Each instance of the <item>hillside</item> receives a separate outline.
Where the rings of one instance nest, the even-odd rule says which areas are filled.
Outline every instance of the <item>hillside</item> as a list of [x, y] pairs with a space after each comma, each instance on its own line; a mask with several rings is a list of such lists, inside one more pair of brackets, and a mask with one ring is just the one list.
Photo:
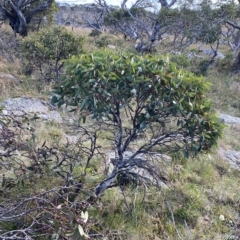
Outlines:
[[[152, 55], [138, 53], [134, 47], [135, 41], [126, 41], [121, 34], [112, 34], [108, 31], [97, 33], [78, 16], [84, 15], [90, 22], [96, 15], [91, 5], [86, 4], [73, 7], [62, 5], [54, 17], [55, 24], [39, 33], [31, 32], [27, 38], [15, 37], [9, 25], [4, 22], [0, 28], [0, 192], [0, 239], [72, 239], [183, 240], [235, 240], [240, 239], [240, 114], [239, 73], [236, 69], [236, 61], [224, 44], [217, 49], [224, 54], [224, 58], [217, 60], [206, 70], [203, 65], [212, 58], [201, 52], [197, 52], [199, 45], [195, 43], [186, 48], [183, 52], [170, 51], [173, 36], [169, 35], [163, 43], [158, 45]], [[162, 74], [159, 81], [167, 81], [162, 85], [168, 89], [168, 79], [181, 79], [180, 73], [185, 77], [178, 86], [169, 85], [173, 93], [188, 76], [189, 85], [182, 92], [194, 94], [201, 104], [208, 109], [208, 98], [212, 103], [211, 111], [204, 113], [203, 118], [214, 110], [218, 119], [212, 118], [210, 123], [224, 127], [222, 137], [218, 139], [218, 145], [199, 150], [197, 155], [189, 151], [189, 156], [183, 148], [185, 140], [192, 141], [189, 146], [197, 141], [197, 135], [176, 143], [156, 141], [165, 130], [170, 132], [164, 136], [169, 137], [182, 123], [174, 125], [181, 118], [171, 109], [173, 100], [162, 100], [165, 105], [164, 111], [157, 111], [157, 105], [150, 109], [158, 113], [173, 111], [166, 118], [162, 117], [166, 122], [165, 126], [156, 121], [152, 127], [143, 131], [146, 127], [143, 123], [134, 136], [130, 130], [140, 100], [140, 96], [134, 105], [134, 97], [142, 90], [143, 95], [148, 91], [144, 87], [157, 87], [158, 83], [148, 82], [137, 88], [138, 81], [142, 83], [141, 74], [147, 64], [161, 59], [158, 64], [163, 64], [158, 73], [153, 76], [154, 66], [146, 75], [148, 80]], [[115, 162], [121, 156], [118, 143], [120, 129], [117, 112], [112, 119], [106, 109], [112, 102], [111, 97], [116, 95], [116, 100], [122, 104], [118, 112], [122, 117], [122, 140], [132, 136], [132, 143], [124, 151], [124, 160], [129, 160], [142, 146], [147, 147], [155, 141], [158, 143], [150, 151], [140, 152], [129, 165], [124, 166], [122, 171], [102, 194], [96, 191], [107, 185], [115, 166]], [[108, 93], [111, 80], [105, 86], [94, 78], [95, 68], [99, 64], [103, 80], [111, 75], [117, 83], [118, 76], [136, 76], [137, 81], [127, 86], [121, 80], [118, 89], [116, 82]], [[55, 53], [60, 49], [56, 37], [61, 37], [62, 52], [67, 49], [63, 59], [78, 55], [69, 62], [63, 63], [62, 59], [57, 62]], [[200, 94], [201, 85], [197, 85], [200, 81], [212, 83], [208, 92], [204, 86], [204, 94]], [[87, 100], [96, 95], [92, 109], [89, 102], [77, 102], [83, 95]], [[124, 54], [138, 60], [135, 71], [135, 60], [128, 61]], [[49, 48], [43, 48], [42, 39], [47, 39]], [[123, 71], [113, 67], [120, 62], [119, 66], [127, 66]], [[60, 96], [66, 94], [67, 101], [61, 102]], [[58, 29], [55, 25], [62, 25], [67, 32]], [[146, 106], [150, 100], [147, 96], [142, 106]], [[154, 102], [159, 97], [151, 92]], [[201, 57], [189, 58], [190, 53], [194, 54]], [[171, 151], [173, 146], [182, 151]], [[110, 66], [113, 73], [104, 70]], [[129, 75], [125, 75], [129, 69], [134, 69]], [[102, 60], [106, 53], [108, 61]], [[200, 88], [191, 88], [190, 83]], [[34, 57], [30, 52], [33, 46]], [[96, 63], [93, 59], [102, 59]], [[186, 111], [190, 111], [183, 102]], [[210, 46], [203, 45], [204, 50]], [[146, 115], [146, 119], [154, 117]], [[68, 39], [65, 46], [64, 39]], [[85, 66], [87, 70], [80, 69]]]

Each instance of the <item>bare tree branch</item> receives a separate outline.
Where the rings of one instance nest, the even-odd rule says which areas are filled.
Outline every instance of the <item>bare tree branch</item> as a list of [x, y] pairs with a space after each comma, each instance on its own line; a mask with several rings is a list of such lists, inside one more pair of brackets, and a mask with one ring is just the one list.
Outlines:
[[44, 4], [30, 11], [28, 15], [26, 16], [26, 20], [27, 24], [30, 23], [30, 22], [34, 15], [40, 12], [42, 12], [46, 10], [53, 2], [55, 0], [47, 0], [49, 1]]
[[[5, 5], [1, 4], [0, 5], [0, 10], [9, 21], [9, 23], [13, 30], [15, 34], [18, 33], [23, 37], [27, 35], [28, 31], [28, 25], [31, 21], [34, 15], [38, 14], [37, 13], [45, 11], [53, 2], [55, 0], [49, 0], [45, 3], [35, 8], [28, 13], [26, 13], [27, 5], [32, 5], [30, 4], [37, 2], [33, 0], [29, 1], [23, 0], [20, 0], [16, 1], [16, 3], [11, 0], [5, 1]], [[10, 7], [11, 11], [7, 10]]]
[[240, 26], [239, 25], [234, 23], [230, 21], [226, 21], [229, 25], [235, 28], [240, 30]]

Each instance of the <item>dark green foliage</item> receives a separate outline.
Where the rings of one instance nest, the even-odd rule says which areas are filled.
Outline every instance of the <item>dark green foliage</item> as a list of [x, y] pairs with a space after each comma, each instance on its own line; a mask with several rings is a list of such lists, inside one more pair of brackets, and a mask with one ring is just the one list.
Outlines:
[[229, 52], [231, 53], [227, 53], [224, 58], [218, 61], [217, 63], [217, 67], [219, 70], [220, 71], [227, 73], [231, 73], [234, 68], [235, 57], [233, 53]]
[[55, 81], [59, 81], [60, 76], [63, 65], [63, 60], [68, 59], [71, 55], [75, 54], [79, 54], [83, 52], [83, 48], [84, 38], [75, 36], [71, 33], [67, 32], [64, 28], [60, 27], [52, 27], [48, 28], [42, 29], [38, 32], [30, 35], [22, 40], [20, 47], [21, 55], [27, 66], [31, 66], [32, 69], [38, 71], [42, 76], [46, 82]]
[[[28, 27], [30, 31], [39, 31], [40, 27], [52, 25], [54, 21], [54, 16], [58, 11], [55, 0], [46, 10], [46, 11], [38, 13], [32, 20]], [[35, 7], [33, 6], [37, 4], [33, 4], [35, 3], [31, 4], [31, 7]], [[36, 3], [38, 4], [41, 2], [39, 1]]]
[[219, 4], [221, 5], [216, 4], [211, 1], [201, 1], [192, 8], [186, 3], [180, 4], [180, 7], [172, 9], [170, 8], [165, 8], [160, 10], [158, 16], [161, 21], [162, 27], [168, 27], [170, 34], [175, 35], [174, 44], [180, 44], [178, 45], [174, 45], [180, 48], [185, 47], [184, 43], [188, 46], [189, 42], [200, 41], [206, 44], [213, 44], [217, 42], [221, 37], [222, 29], [222, 24], [231, 19], [236, 18], [238, 9], [238, 6], [233, 2], [225, 3]]
[[202, 30], [198, 36], [197, 35], [197, 40], [200, 41], [201, 41], [207, 44], [212, 44], [216, 42], [220, 37], [221, 33], [221, 26], [219, 25], [212, 25], [211, 27], [211, 24], [207, 22], [202, 25]]
[[111, 43], [107, 36], [104, 36], [100, 38], [95, 41], [95, 43], [96, 47], [100, 48], [104, 48]]
[[190, 61], [187, 56], [186, 56], [182, 54], [178, 55], [173, 55], [170, 57], [170, 61], [172, 61], [172, 62], [177, 64], [177, 66], [185, 68], [190, 66], [191, 62], [190, 64]]
[[99, 37], [102, 33], [102, 32], [96, 29], [93, 29], [89, 35], [91, 37], [95, 38]]
[[98, 51], [93, 54], [86, 54], [79, 57], [72, 57], [67, 63], [67, 76], [60, 86], [56, 87], [55, 91], [58, 95], [53, 98], [53, 102], [57, 102], [60, 107], [64, 102], [83, 111], [86, 110], [91, 113], [93, 119], [101, 119], [105, 117], [110, 120], [114, 121], [113, 116], [115, 111], [126, 108], [134, 108], [134, 104], [143, 104], [142, 108], [136, 114], [132, 120], [133, 128], [139, 132], [151, 127], [153, 123], [159, 123], [163, 126], [170, 122], [175, 123], [175, 133], [178, 132], [184, 136], [191, 138], [191, 143], [186, 143], [184, 152], [187, 157], [189, 150], [197, 152], [203, 149], [208, 149], [215, 145], [222, 132], [222, 126], [213, 112], [211, 104], [204, 96], [205, 92], [209, 89], [210, 84], [201, 77], [196, 77], [191, 73], [178, 70], [174, 64], [160, 56], [155, 57], [148, 55], [143, 57], [124, 53], [118, 54], [108, 51]]
[[199, 63], [199, 64], [195, 73], [199, 75], [205, 75], [203, 76], [207, 75], [207, 72], [209, 67], [211, 63], [210, 60], [206, 59], [205, 59], [203, 60]]
[[[133, 20], [130, 15], [127, 9], [119, 8], [121, 9], [114, 9], [104, 17], [104, 23], [107, 25], [115, 24], [121, 21], [127, 21], [132, 22]], [[142, 8], [132, 7], [133, 8], [129, 9], [130, 12], [133, 16], [138, 17], [141, 15], [145, 15], [146, 11]]]

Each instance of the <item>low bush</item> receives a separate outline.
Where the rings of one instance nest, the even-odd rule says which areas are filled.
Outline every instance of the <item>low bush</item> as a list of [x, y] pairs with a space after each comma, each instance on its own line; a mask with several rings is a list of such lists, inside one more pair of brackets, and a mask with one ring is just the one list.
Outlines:
[[44, 82], [49, 82], [53, 81], [58, 82], [63, 71], [64, 64], [64, 60], [69, 58], [72, 54], [77, 55], [84, 52], [83, 51], [84, 38], [75, 36], [71, 33], [61, 27], [51, 27], [42, 29], [39, 32], [30, 34], [30, 35], [22, 40], [20, 47], [21, 56], [24, 62], [25, 68], [27, 68], [30, 73], [33, 71], [39, 73], [42, 78], [43, 76]]

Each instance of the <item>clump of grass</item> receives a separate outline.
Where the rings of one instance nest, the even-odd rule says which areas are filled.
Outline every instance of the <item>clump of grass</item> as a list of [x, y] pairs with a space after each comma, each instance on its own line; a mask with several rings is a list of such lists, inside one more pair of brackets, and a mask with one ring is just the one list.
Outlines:
[[[150, 187], [146, 189], [142, 187], [135, 189], [130, 186], [123, 189], [117, 188], [109, 190], [101, 199], [102, 205], [102, 210], [93, 214], [98, 216], [104, 227], [108, 229], [113, 229], [120, 232], [126, 231], [137, 239], [180, 239], [179, 236], [183, 239], [200, 239], [214, 239], [217, 235], [221, 240], [226, 235], [231, 235], [232, 229], [231, 223], [236, 223], [240, 213], [235, 209], [239, 209], [240, 203], [237, 196], [240, 194], [239, 183], [239, 179], [226, 163], [214, 156], [203, 155], [195, 160], [180, 161], [182, 168], [177, 172], [175, 172], [176, 161], [173, 163], [172, 170], [173, 181], [169, 188], [158, 191], [154, 188]], [[219, 215], [224, 215], [225, 221], [219, 219]], [[226, 170], [219, 173], [219, 166]], [[132, 239], [130, 237], [125, 239]]]
[[239, 145], [240, 139], [240, 126], [238, 125], [231, 125], [227, 127], [224, 130], [223, 138], [221, 139], [219, 143], [219, 147], [224, 149], [227, 150], [233, 150], [240, 151], [240, 143]]
[[237, 80], [234, 79], [232, 75], [225, 74], [221, 73], [216, 69], [214, 68], [210, 68], [208, 74], [206, 77], [208, 81], [212, 83], [211, 89], [208, 93], [207, 97], [211, 99], [213, 103], [215, 108], [221, 112], [222, 112], [237, 116], [240, 116], [239, 108], [240, 104], [240, 99], [239, 90], [240, 89], [235, 86], [237, 84]]
[[59, 124], [49, 121], [51, 122], [47, 122], [40, 124], [39, 123], [35, 133], [35, 134], [37, 137], [37, 141], [40, 145], [41, 144], [46, 141], [47, 145], [50, 146], [59, 146], [62, 142], [63, 144], [65, 134], [63, 128], [60, 127]]

